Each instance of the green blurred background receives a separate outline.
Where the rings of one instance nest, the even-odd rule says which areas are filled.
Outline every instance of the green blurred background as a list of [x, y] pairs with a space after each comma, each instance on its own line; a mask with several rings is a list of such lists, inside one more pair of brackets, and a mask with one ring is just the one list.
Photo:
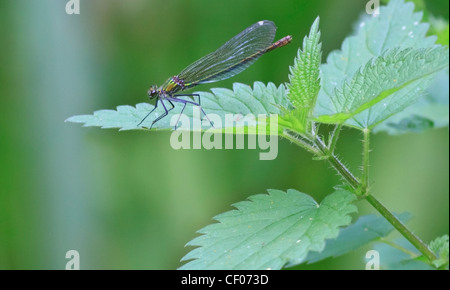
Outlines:
[[[64, 123], [65, 119], [73, 115], [90, 113], [99, 109], [113, 109], [119, 105], [147, 102], [146, 91], [150, 85], [161, 83], [195, 60], [210, 52], [254, 22], [265, 19], [273, 20], [278, 26], [277, 39], [289, 34], [294, 35], [293, 43], [264, 57], [240, 75], [212, 86], [231, 88], [233, 81], [251, 84], [255, 81], [281, 83], [287, 81], [288, 67], [314, 19], [320, 15], [324, 56], [338, 48], [367, 2], [356, 0], [327, 1], [295, 0], [184, 1], [166, 0], [99, 0], [81, 1], [81, 15], [65, 14], [66, 0], [2, 0], [0, 4], [0, 142], [0, 269], [65, 269], [65, 252], [74, 249], [81, 254], [81, 269], [173, 269], [180, 266], [180, 258], [190, 249], [183, 246], [196, 235], [195, 231], [212, 222], [212, 216], [231, 209], [230, 205], [269, 188], [283, 189], [294, 188], [309, 194], [320, 201], [340, 180], [325, 162], [312, 161], [310, 155], [285, 140], [280, 141], [278, 158], [272, 161], [259, 161], [259, 150], [173, 150], [169, 144], [170, 132], [121, 132], [96, 128], [82, 128], [79, 124]], [[373, 137], [372, 172], [374, 194], [395, 212], [410, 211], [415, 217], [408, 225], [426, 242], [449, 231], [449, 149], [448, 128], [424, 133], [399, 136], [377, 135]], [[360, 162], [360, 133], [347, 129], [338, 144], [339, 153], [353, 170], [357, 170]], [[363, 269], [365, 248], [349, 255], [300, 268]], [[427, 1], [432, 12], [448, 19], [448, 1]], [[375, 212], [364, 202], [359, 202], [360, 213]]]

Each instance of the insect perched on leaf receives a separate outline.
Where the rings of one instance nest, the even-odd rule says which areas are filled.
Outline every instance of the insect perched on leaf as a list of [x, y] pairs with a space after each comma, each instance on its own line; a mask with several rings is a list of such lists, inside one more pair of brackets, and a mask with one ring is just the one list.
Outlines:
[[[157, 98], [155, 106], [141, 121], [138, 125], [139, 127], [151, 113], [161, 104], [164, 110], [163, 114], [152, 121], [150, 128], [157, 122], [168, 115], [169, 111], [175, 107], [173, 103], [176, 102], [184, 104], [176, 124], [178, 124], [180, 117], [188, 103], [193, 105], [200, 106], [201, 112], [208, 118], [201, 106], [200, 94], [176, 94], [177, 92], [182, 91], [200, 84], [209, 83], [227, 79], [243, 71], [256, 61], [262, 55], [279, 47], [285, 46], [292, 40], [292, 36], [286, 36], [272, 44], [276, 31], [276, 25], [271, 21], [264, 20], [251, 25], [228, 41], [215, 51], [207, 55], [196, 61], [187, 67], [178, 74], [170, 78], [161, 87], [152, 86], [148, 91], [149, 99]], [[198, 97], [198, 104], [192, 100], [180, 99], [180, 96]], [[165, 101], [169, 103], [171, 108], [167, 109]]]

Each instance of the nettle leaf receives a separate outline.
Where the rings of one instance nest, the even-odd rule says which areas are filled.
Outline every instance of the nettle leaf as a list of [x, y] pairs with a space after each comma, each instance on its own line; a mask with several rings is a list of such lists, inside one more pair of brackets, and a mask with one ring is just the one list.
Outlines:
[[[363, 246], [382, 237], [386, 236], [394, 230], [393, 226], [383, 217], [372, 214], [370, 215], [362, 216], [353, 224], [341, 230], [338, 237], [333, 240], [327, 240], [325, 249], [321, 252], [313, 252], [309, 253], [305, 261], [312, 263], [331, 257], [337, 257], [358, 249]], [[411, 219], [411, 215], [408, 213], [403, 213], [397, 216], [404, 223]]]
[[[342, 107], [344, 101], [336, 95], [337, 87], [346, 96], [352, 81], [358, 81], [355, 85], [362, 86], [364, 81], [369, 88], [371, 83], [375, 84], [377, 80], [371, 78], [383, 75], [383, 67], [378, 67], [379, 71], [365, 76], [364, 69], [368, 69], [377, 59], [395, 51], [400, 52], [406, 49], [432, 49], [436, 40], [435, 36], [429, 37], [425, 36], [430, 25], [421, 22], [422, 13], [414, 13], [414, 4], [406, 3], [402, 0], [393, 0], [386, 6], [380, 7], [380, 14], [375, 17], [364, 15], [357, 26], [358, 31], [355, 35], [345, 39], [340, 51], [332, 52], [327, 59], [327, 63], [321, 66], [321, 86], [314, 114], [316, 117], [324, 115], [335, 115], [339, 113], [353, 113], [348, 111], [341, 111], [341, 109], [349, 109], [349, 107]], [[410, 104], [416, 99], [423, 95], [423, 91], [430, 84], [432, 76], [429, 76], [408, 85], [393, 93], [388, 91], [393, 99], [385, 98], [385, 102], [375, 102], [366, 107], [359, 106], [359, 110], [366, 109], [349, 119], [341, 115], [339, 121], [346, 119], [346, 124], [359, 128], [374, 126]], [[364, 99], [371, 98], [371, 95], [362, 95], [358, 97]], [[391, 75], [391, 81], [398, 79], [395, 75]], [[351, 100], [352, 104], [356, 105], [355, 100]], [[408, 100], [402, 101], [406, 95]], [[375, 98], [381, 99], [378, 94]], [[389, 81], [388, 77], [383, 80]], [[369, 90], [368, 93], [375, 93]]]
[[[277, 87], [272, 83], [265, 85], [260, 82], [255, 82], [252, 89], [250, 86], [238, 83], [234, 83], [233, 90], [218, 88], [211, 89], [211, 92], [195, 92], [200, 95], [202, 108], [214, 124], [214, 131], [222, 131], [223, 128], [232, 127], [247, 127], [256, 126], [259, 120], [257, 115], [281, 114], [282, 108], [289, 108], [290, 104], [286, 92], [284, 85]], [[155, 106], [147, 103], [136, 104], [136, 107], [128, 106], [120, 106], [115, 110], [100, 110], [95, 112], [91, 115], [82, 115], [70, 117], [65, 121], [85, 124], [82, 126], [95, 126], [103, 128], [118, 128], [121, 130], [137, 130], [146, 129], [141, 126], [150, 127], [152, 120], [164, 113], [161, 103], [158, 107], [139, 127], [137, 126], [140, 122]], [[179, 129], [186, 129], [191, 128], [191, 130], [212, 128], [209, 122], [202, 114], [202, 122], [200, 122], [200, 110], [198, 106], [191, 106], [189, 103], [183, 113], [189, 118], [182, 118]], [[174, 103], [175, 107], [167, 116], [154, 124], [153, 129], [172, 130], [183, 106], [179, 103]], [[170, 105], [166, 101], [166, 107], [170, 109]], [[173, 125], [169, 124], [173, 117]], [[267, 125], [265, 119], [262, 124]], [[227, 119], [224, 117], [229, 114]]]
[[322, 251], [325, 245], [325, 240], [335, 238], [339, 232], [339, 227], [348, 225], [351, 221], [350, 214], [356, 212], [356, 207], [353, 203], [356, 198], [354, 194], [344, 190], [339, 190], [329, 195], [319, 204], [310, 196], [292, 189], [286, 192], [278, 190], [268, 190], [269, 194], [262, 194], [251, 196], [249, 200], [233, 204], [237, 209], [218, 215], [214, 219], [219, 222], [208, 226], [199, 231], [202, 235], [190, 241], [187, 245], [198, 247], [183, 257], [182, 261], [193, 260], [183, 265], [180, 269], [279, 269], [286, 265], [293, 265], [301, 263], [310, 251]]
[[303, 131], [307, 130], [307, 123], [308, 119], [312, 114], [320, 87], [319, 69], [321, 62], [322, 53], [321, 49], [319, 25], [319, 16], [314, 22], [310, 30], [309, 36], [304, 38], [303, 45], [303, 51], [299, 49], [296, 57], [294, 61], [294, 66], [290, 67], [290, 73], [289, 77], [290, 83], [287, 84], [288, 92], [288, 96], [295, 109], [283, 117], [287, 120], [295, 118], [296, 122], [298, 122], [297, 131]]
[[448, 49], [443, 47], [435, 47], [427, 49], [406, 49], [402, 50], [396, 49], [386, 51], [382, 56], [376, 58], [359, 71], [348, 81], [344, 82], [343, 86], [336, 89], [335, 94], [332, 98], [335, 107], [339, 113], [331, 115], [324, 115], [317, 118], [318, 122], [331, 123], [341, 123], [353, 118], [350, 124], [358, 128], [370, 128], [396, 113], [401, 111], [406, 107], [416, 101], [434, 80], [437, 73], [448, 67], [449, 57]]
[[404, 110], [392, 116], [374, 128], [374, 133], [383, 131], [389, 134], [416, 133], [422, 132], [427, 129], [448, 127], [449, 123], [449, 75], [448, 71], [443, 71], [437, 76], [435, 81], [427, 90], [425, 96], [421, 98], [415, 103]]
[[448, 234], [443, 236], [439, 237], [429, 243], [429, 247], [438, 257], [439, 258], [433, 261], [432, 260], [433, 265], [437, 268], [442, 269], [449, 269], [449, 238]]

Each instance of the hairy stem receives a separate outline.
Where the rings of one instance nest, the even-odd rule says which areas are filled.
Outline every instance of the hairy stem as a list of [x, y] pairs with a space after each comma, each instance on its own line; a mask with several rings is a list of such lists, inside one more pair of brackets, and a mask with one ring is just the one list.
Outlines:
[[363, 132], [364, 136], [363, 143], [363, 154], [362, 175], [362, 182], [361, 189], [363, 194], [368, 194], [369, 190], [369, 163], [370, 143], [370, 130], [368, 129], [364, 129]]
[[331, 136], [328, 147], [330, 152], [333, 153], [335, 149], [338, 138], [341, 130], [343, 126], [342, 122], [341, 124], [336, 125]]
[[292, 142], [303, 148], [309, 152], [314, 154], [314, 155], [318, 154], [318, 153], [317, 149], [313, 147], [313, 145], [305, 141], [304, 139], [300, 138], [300, 136], [294, 132], [290, 130], [284, 130], [283, 135], [283, 136]]
[[352, 173], [338, 158], [335, 154], [331, 152], [321, 139], [317, 136], [316, 139], [316, 144], [320, 149], [323, 154], [328, 157], [327, 159], [329, 162], [333, 167], [344, 179], [353, 189], [357, 190], [360, 186], [360, 182]]

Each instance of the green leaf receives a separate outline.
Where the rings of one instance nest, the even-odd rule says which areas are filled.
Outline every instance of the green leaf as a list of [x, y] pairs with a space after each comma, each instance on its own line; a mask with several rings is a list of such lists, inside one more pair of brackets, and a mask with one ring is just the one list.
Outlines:
[[311, 115], [315, 105], [320, 86], [319, 67], [321, 63], [322, 52], [321, 49], [319, 25], [319, 18], [318, 16], [311, 27], [309, 36], [304, 38], [303, 45], [303, 51], [299, 49], [297, 56], [294, 61], [294, 66], [290, 67], [290, 73], [289, 78], [290, 82], [287, 86], [289, 92], [288, 96], [295, 109], [291, 111], [289, 115], [285, 116], [285, 119], [294, 119], [298, 122], [297, 131], [301, 132], [307, 130], [307, 123], [308, 119]]
[[414, 104], [408, 107], [404, 110], [394, 115], [375, 127], [373, 132], [375, 133], [383, 131], [389, 134], [418, 133], [428, 129], [437, 128], [448, 127], [449, 123], [449, 76], [448, 71], [439, 73], [435, 81], [428, 89], [425, 96], [421, 98]]
[[338, 113], [331, 115], [324, 115], [317, 118], [318, 122], [331, 123], [342, 123], [353, 117], [351, 124], [358, 128], [370, 128], [396, 113], [401, 111], [420, 97], [422, 92], [428, 88], [430, 84], [435, 78], [435, 74], [448, 66], [449, 58], [448, 49], [443, 47], [435, 47], [428, 49], [407, 49], [401, 50], [397, 49], [389, 50], [366, 65], [361, 71], [357, 72], [351, 80], [347, 81], [335, 91], [332, 101]]
[[260, 194], [249, 197], [249, 201], [245, 201], [234, 204], [237, 209], [218, 215], [214, 219], [219, 222], [208, 226], [199, 231], [202, 235], [190, 241], [187, 246], [199, 246], [183, 257], [182, 261], [193, 260], [183, 265], [180, 269], [279, 269], [286, 265], [294, 265], [302, 262], [310, 251], [320, 251], [324, 248], [326, 239], [335, 238], [339, 232], [339, 227], [348, 225], [351, 220], [350, 214], [356, 212], [356, 208], [353, 204], [356, 198], [352, 193], [344, 190], [339, 190], [329, 195], [319, 204], [311, 197], [303, 193], [291, 189], [286, 192], [278, 190], [268, 190], [269, 194]]
[[[383, 56], [390, 49], [400, 51], [409, 48], [415, 49], [424, 48], [432, 48], [437, 37], [427, 37], [428, 24], [421, 23], [422, 13], [414, 13], [414, 4], [406, 3], [402, 0], [391, 0], [388, 5], [380, 7], [380, 14], [376, 17], [365, 15], [357, 26], [358, 31], [352, 36], [345, 39], [340, 51], [331, 52], [327, 59], [327, 63], [321, 66], [321, 86], [314, 114], [316, 116], [340, 114], [342, 106], [336, 99], [335, 88], [346, 88], [344, 84], [351, 84], [351, 79], [362, 80], [354, 75], [361, 74], [361, 69], [369, 66], [372, 59]], [[396, 100], [401, 100], [407, 95], [410, 102], [397, 104], [396, 102], [384, 109], [384, 102], [380, 102], [375, 106], [360, 113], [354, 119], [349, 119], [346, 124], [360, 128], [372, 125], [395, 113], [422, 94], [422, 88], [426, 85], [424, 80], [418, 91], [411, 90], [414, 85], [405, 88], [394, 94]], [[341, 119], [347, 119], [347, 116], [341, 115]], [[364, 97], [369, 99], [370, 95]]]
[[[383, 217], [372, 214], [371, 215], [361, 216], [355, 223], [340, 231], [339, 236], [334, 240], [327, 240], [325, 249], [321, 252], [312, 252], [307, 256], [306, 260], [308, 263], [312, 263], [331, 257], [336, 257], [358, 249], [359, 248], [373, 241], [386, 236], [395, 228]], [[397, 217], [403, 222], [407, 222], [412, 216], [408, 213], [402, 213]]]
[[[253, 88], [247, 85], [236, 83], [233, 86], [233, 90], [218, 88], [211, 89], [212, 93], [206, 92], [195, 92], [201, 95], [201, 102], [203, 110], [208, 114], [213, 114], [216, 116], [208, 116], [214, 123], [214, 131], [221, 131], [225, 128], [256, 126], [258, 123], [258, 115], [281, 114], [281, 108], [288, 108], [290, 104], [287, 98], [286, 89], [283, 84], [277, 87], [271, 82], [267, 86], [260, 82], [255, 82]], [[140, 122], [155, 106], [146, 103], [136, 104], [136, 107], [128, 106], [120, 106], [115, 110], [100, 110], [91, 115], [82, 115], [70, 117], [65, 121], [69, 122], [82, 123], [86, 126], [95, 126], [105, 128], [118, 128], [121, 130], [134, 130], [145, 129], [137, 126]], [[188, 105], [183, 113], [189, 117], [188, 124], [184, 124], [178, 129], [194, 128], [198, 128], [203, 125], [202, 129], [210, 128], [210, 124], [202, 114], [203, 121], [200, 125], [200, 111], [198, 106], [194, 106]], [[183, 106], [179, 103], [174, 103], [175, 107], [167, 116], [156, 123], [152, 128], [157, 129], [173, 130], [174, 126], [169, 124], [173, 116], [175, 123]], [[147, 119], [142, 125], [150, 127], [152, 120], [164, 113], [163, 105], [159, 105], [157, 109]], [[228, 114], [230, 122], [226, 122], [225, 115]], [[193, 118], [195, 110], [197, 118]], [[267, 125], [265, 121], [260, 124]], [[166, 107], [170, 107], [166, 101]], [[188, 97], [179, 97], [186, 99]]]
[[435, 267], [441, 269], [449, 269], [449, 238], [448, 234], [443, 236], [439, 237], [429, 243], [429, 247], [438, 257], [438, 259], [433, 261], [432, 262]]

